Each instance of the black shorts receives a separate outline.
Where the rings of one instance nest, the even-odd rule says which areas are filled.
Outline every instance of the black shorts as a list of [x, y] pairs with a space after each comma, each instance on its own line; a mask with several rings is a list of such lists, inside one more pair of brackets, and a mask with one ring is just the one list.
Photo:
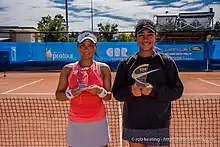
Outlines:
[[170, 132], [169, 128], [150, 129], [143, 130], [137, 129], [133, 129], [123, 128], [123, 134], [122, 138], [130, 142], [139, 143], [150, 146], [165, 146], [170, 145]]

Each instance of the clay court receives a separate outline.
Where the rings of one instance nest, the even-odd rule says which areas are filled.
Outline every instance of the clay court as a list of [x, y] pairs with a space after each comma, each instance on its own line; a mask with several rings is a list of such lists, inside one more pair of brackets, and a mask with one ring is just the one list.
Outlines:
[[[23, 95], [21, 94], [28, 95], [54, 95], [58, 81], [59, 77], [59, 72], [42, 72], [38, 73], [30, 72], [8, 72], [10, 73], [6, 73], [6, 77], [1, 77], [0, 80], [0, 94], [12, 94]], [[187, 95], [199, 94], [200, 95], [209, 95], [209, 94], [213, 95], [220, 94], [220, 73], [218, 72], [181, 72], [180, 75], [182, 80], [184, 84], [184, 94]], [[115, 73], [112, 73], [113, 77], [112, 80], [114, 80]], [[3, 76], [3, 72], [2, 75], [0, 76]]]
[[[34, 72], [8, 72], [4, 78], [1, 72], [0, 85], [0, 138], [1, 146], [65, 146], [65, 130], [67, 120], [68, 102], [57, 102], [54, 96], [59, 76], [59, 72], [42, 72], [38, 73]], [[185, 87], [184, 92], [184, 96], [179, 100], [172, 104], [173, 109], [172, 113], [173, 113], [171, 129], [172, 146], [207, 147], [215, 147], [220, 146], [220, 72], [181, 72], [180, 75]], [[111, 102], [107, 102], [106, 104], [109, 120], [109, 124], [111, 135], [111, 140], [110, 147], [118, 147], [122, 146], [120, 126], [121, 126], [121, 110], [122, 104], [113, 99]], [[113, 81], [115, 73], [112, 73], [113, 77]]]

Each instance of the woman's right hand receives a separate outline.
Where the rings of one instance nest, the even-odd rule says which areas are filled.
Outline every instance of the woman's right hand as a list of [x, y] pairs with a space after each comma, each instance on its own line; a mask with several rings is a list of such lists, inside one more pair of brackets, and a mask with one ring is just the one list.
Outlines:
[[71, 92], [74, 98], [75, 97], [76, 97], [80, 95], [82, 91], [81, 90], [79, 87], [75, 87], [77, 88], [73, 88], [72, 87]]

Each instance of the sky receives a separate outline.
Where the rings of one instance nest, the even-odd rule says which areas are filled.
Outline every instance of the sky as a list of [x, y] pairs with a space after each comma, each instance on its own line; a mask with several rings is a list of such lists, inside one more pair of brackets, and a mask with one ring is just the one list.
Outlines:
[[[209, 11], [210, 6], [214, 10], [215, 14], [214, 21], [220, 21], [220, 0], [68, 0], [68, 6], [69, 30], [78, 32], [84, 30], [91, 30], [91, 2], [93, 7], [93, 25], [94, 31], [97, 31], [97, 24], [102, 23], [104, 24], [109, 22], [110, 24], [117, 23], [119, 26], [119, 31], [134, 31], [134, 27], [139, 18], [140, 19], [144, 18], [153, 19], [153, 15], [164, 15], [167, 10], [170, 14], [177, 14], [185, 12], [189, 13], [196, 12], [205, 12]], [[33, 27], [37, 27], [37, 23], [40, 21], [41, 17], [49, 15], [53, 17], [57, 14], [61, 14], [65, 17], [65, 0], [0, 0], [0, 26], [12, 26]]]

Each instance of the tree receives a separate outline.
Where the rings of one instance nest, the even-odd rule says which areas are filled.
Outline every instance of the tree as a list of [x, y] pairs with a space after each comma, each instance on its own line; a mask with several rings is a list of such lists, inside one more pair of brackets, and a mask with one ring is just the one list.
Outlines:
[[39, 21], [37, 25], [38, 25], [38, 30], [46, 33], [40, 33], [39, 38], [41, 39], [39, 40], [50, 42], [62, 41], [66, 41], [67, 39], [67, 38], [64, 33], [66, 31], [65, 27], [63, 23], [63, 16], [59, 14], [55, 16], [53, 20], [51, 17], [51, 16], [42, 17], [40, 21]]
[[119, 41], [123, 41], [128, 42], [137, 40], [136, 39], [136, 38], [134, 34], [135, 33], [120, 33], [119, 36]]
[[114, 23], [115, 24], [112, 24], [108, 22], [109, 23], [104, 24], [104, 25], [101, 23], [100, 23], [96, 26], [98, 26], [99, 33], [100, 32], [97, 36], [98, 40], [101, 41], [111, 41], [113, 37], [113, 33], [114, 34], [118, 32], [118, 24]]
[[72, 32], [69, 37], [69, 41], [74, 42], [78, 41], [77, 40], [77, 36], [80, 34]]

